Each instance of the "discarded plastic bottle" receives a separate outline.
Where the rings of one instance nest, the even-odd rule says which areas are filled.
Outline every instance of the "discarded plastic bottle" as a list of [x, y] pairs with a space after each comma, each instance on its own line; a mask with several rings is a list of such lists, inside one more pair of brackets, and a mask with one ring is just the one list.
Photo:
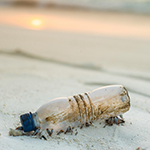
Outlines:
[[24, 132], [34, 131], [39, 128], [40, 128], [40, 130], [52, 129], [57, 132], [61, 130], [65, 130], [69, 127], [67, 126], [74, 127], [86, 124], [94, 121], [95, 120], [112, 118], [123, 114], [124, 113], [129, 110], [130, 106], [130, 99], [127, 90], [121, 85], [111, 85], [113, 86], [108, 86], [96, 89], [90, 92], [80, 94], [73, 96], [67, 97], [63, 97], [51, 100], [51, 101], [43, 105], [34, 113], [29, 113], [21, 115], [20, 118], [21, 122]]

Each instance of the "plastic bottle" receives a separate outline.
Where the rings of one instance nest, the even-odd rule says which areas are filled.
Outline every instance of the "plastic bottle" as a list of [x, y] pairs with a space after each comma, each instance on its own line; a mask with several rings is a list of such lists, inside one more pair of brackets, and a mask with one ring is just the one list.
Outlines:
[[24, 132], [34, 131], [38, 128], [42, 129], [40, 130], [52, 129], [55, 131], [66, 130], [69, 126], [73, 127], [94, 121], [94, 120], [105, 119], [109, 119], [110, 117], [114, 117], [122, 114], [129, 110], [130, 106], [130, 99], [127, 90], [121, 85], [111, 85], [113, 86], [108, 86], [96, 89], [90, 92], [79, 94], [74, 96], [57, 98], [52, 100], [49, 102], [43, 105], [34, 113], [29, 113], [21, 115], [20, 118], [21, 122]]

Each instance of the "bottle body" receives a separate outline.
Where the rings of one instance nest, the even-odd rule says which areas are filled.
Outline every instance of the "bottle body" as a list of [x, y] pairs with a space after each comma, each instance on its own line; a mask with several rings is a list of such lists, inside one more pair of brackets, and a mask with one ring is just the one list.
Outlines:
[[55, 131], [66, 130], [69, 126], [73, 127], [94, 121], [94, 120], [105, 119], [116, 116], [121, 115], [130, 109], [130, 99], [127, 90], [121, 85], [114, 85], [112, 86], [108, 86], [96, 89], [90, 92], [80, 94], [68, 97], [64, 97], [51, 100], [50, 102], [43, 105], [36, 111], [37, 116], [36, 117], [38, 121], [36, 121], [36, 126], [40, 126], [41, 130], [49, 129], [53, 129]]

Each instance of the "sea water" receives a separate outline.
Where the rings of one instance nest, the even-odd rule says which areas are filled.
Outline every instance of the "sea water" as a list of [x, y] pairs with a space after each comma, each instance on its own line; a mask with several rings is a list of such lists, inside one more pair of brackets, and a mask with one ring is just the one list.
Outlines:
[[[70, 7], [78, 7], [92, 9], [100, 10], [111, 11], [127, 12], [142, 13], [150, 14], [150, 0], [104, 0], [106, 1], [102, 0], [34, 0], [35, 3], [36, 1], [37, 6], [43, 7], [48, 5], [52, 7], [53, 6], [57, 6], [57, 5], [61, 6]], [[3, 5], [12, 5], [13, 3], [14, 2], [18, 0], [5, 1], [1, 0], [3, 1], [0, 1], [0, 6]], [[19, 2], [23, 1], [24, 0], [19, 0]]]

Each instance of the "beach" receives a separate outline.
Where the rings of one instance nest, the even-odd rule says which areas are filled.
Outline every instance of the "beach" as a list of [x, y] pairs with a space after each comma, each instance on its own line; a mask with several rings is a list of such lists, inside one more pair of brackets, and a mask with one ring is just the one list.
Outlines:
[[[0, 149], [4, 150], [7, 149], [13, 150], [26, 149], [32, 150], [39, 149], [64, 149], [69, 150], [84, 149], [95, 150], [119, 149], [130, 150], [143, 149], [150, 150], [150, 144], [150, 58], [149, 60], [150, 52], [150, 16], [146, 16], [133, 14], [112, 12], [105, 12], [59, 9], [55, 8], [48, 10], [36, 8], [9, 8], [5, 7], [0, 9], [0, 94], [0, 116], [1, 120], [0, 131]], [[98, 122], [94, 122], [92, 127], [77, 128], [78, 134], [63, 134], [53, 137], [46, 141], [28, 136], [23, 136], [13, 137], [8, 135], [10, 128], [14, 129], [20, 125], [19, 119], [20, 115], [29, 112], [34, 112], [43, 104], [57, 97], [65, 97], [93, 90], [100, 87], [114, 84], [120, 84], [125, 86], [129, 92], [131, 100], [131, 107], [129, 111], [124, 114], [125, 124], [121, 125], [117, 125], [102, 127], [105, 125], [105, 121]], [[40, 18], [43, 22], [43, 26], [37, 28], [29, 23], [28, 18]]]

